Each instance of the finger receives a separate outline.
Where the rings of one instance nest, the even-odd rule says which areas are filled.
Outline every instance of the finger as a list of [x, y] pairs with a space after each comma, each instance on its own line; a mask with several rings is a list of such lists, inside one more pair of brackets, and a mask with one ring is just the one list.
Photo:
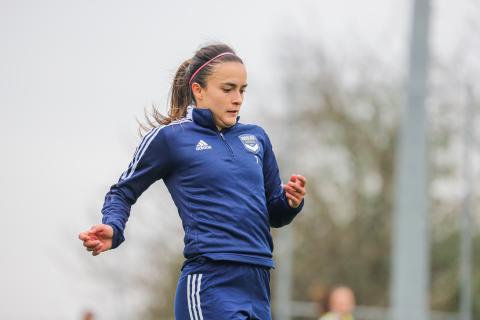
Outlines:
[[296, 192], [295, 188], [294, 190], [291, 186], [286, 186], [285, 191], [286, 194], [288, 195], [292, 195], [296, 196], [300, 195]]
[[300, 185], [300, 187], [305, 187], [307, 182], [307, 180], [304, 176], [297, 174], [295, 174], [291, 176], [289, 181], [288, 184], [293, 183], [297, 185]]
[[302, 200], [300, 200], [292, 195], [291, 194], [287, 194], [287, 197], [291, 202], [290, 206], [294, 208], [298, 207], [301, 201]]
[[91, 227], [88, 232], [90, 234], [94, 234], [100, 231], [100, 229], [98, 225], [95, 225]]
[[305, 193], [299, 192], [296, 191], [296, 190], [289, 186], [285, 186], [285, 192], [286, 196], [293, 196], [299, 203], [301, 202], [303, 198]]
[[93, 251], [96, 246], [83, 246], [85, 247], [87, 251]]
[[100, 251], [101, 250], [103, 245], [100, 243], [99, 245], [88, 247], [86, 249], [87, 251], [92, 252]]
[[93, 256], [96, 256], [103, 252], [103, 250], [101, 249], [97, 250], [94, 250], [92, 253]]
[[297, 179], [294, 181], [291, 180], [291, 182], [295, 182], [294, 183], [303, 187], [306, 185], [306, 178], [300, 175], [296, 175]]
[[297, 184], [292, 182], [288, 182], [290, 183], [288, 185], [298, 193], [303, 195], [305, 193], [305, 189]]
[[89, 241], [85, 241], [83, 245], [88, 248], [93, 248], [99, 245], [100, 243], [101, 245], [101, 242], [97, 240], [93, 240]]
[[88, 233], [91, 234], [102, 234], [107, 230], [105, 225], [101, 224], [97, 225], [95, 225], [91, 227]]
[[89, 232], [89, 235], [91, 239], [98, 240], [104, 237], [105, 235], [103, 231], [104, 230], [100, 230], [96, 229], [97, 230], [93, 232]]
[[103, 244], [101, 243], [95, 247], [93, 251], [96, 252], [102, 252]]
[[304, 176], [300, 175], [297, 175], [298, 180], [300, 181], [300, 185], [303, 187], [305, 187], [306, 183], [307, 185], [307, 180]]
[[293, 192], [289, 192], [285, 195], [290, 199], [291, 199], [295, 201], [299, 204], [301, 203], [304, 197], [303, 195]]
[[286, 193], [286, 197], [295, 201], [301, 202], [302, 198], [303, 197], [294, 193], [288, 192]]
[[88, 236], [87, 232], [81, 232], [78, 236], [79, 239], [83, 241], [85, 241], [90, 239], [89, 234]]
[[297, 185], [289, 185], [287, 189], [288, 189], [289, 192], [295, 194], [297, 196], [302, 196], [302, 198], [305, 194], [305, 189], [300, 187]]
[[95, 256], [96, 256], [105, 251], [102, 249], [98, 249], [100, 250], [95, 250], [91, 253]]

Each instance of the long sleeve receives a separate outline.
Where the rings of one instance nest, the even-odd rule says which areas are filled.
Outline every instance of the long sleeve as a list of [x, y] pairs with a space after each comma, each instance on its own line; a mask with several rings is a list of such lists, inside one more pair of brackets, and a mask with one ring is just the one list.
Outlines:
[[281, 227], [289, 224], [302, 209], [305, 201], [303, 199], [299, 207], [295, 208], [291, 208], [286, 197], [279, 174], [279, 169], [272, 147], [271, 143], [266, 133], [265, 134], [265, 139], [266, 143], [264, 152], [263, 165], [264, 182], [268, 213], [269, 211], [269, 222], [272, 227]]
[[111, 186], [109, 191], [106, 195], [102, 211], [102, 223], [112, 226], [114, 233], [112, 244], [112, 249], [117, 247], [125, 240], [124, 235], [125, 226], [130, 214], [131, 207], [137, 200], [140, 196], [151, 184], [167, 175], [170, 168], [169, 154], [167, 142], [162, 127], [158, 127], [149, 131], [143, 138], [137, 148], [127, 170], [122, 174], [117, 183]]

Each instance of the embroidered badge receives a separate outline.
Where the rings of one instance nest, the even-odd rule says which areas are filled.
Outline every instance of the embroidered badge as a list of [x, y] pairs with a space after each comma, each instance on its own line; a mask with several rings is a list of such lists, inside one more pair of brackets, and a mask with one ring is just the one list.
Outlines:
[[239, 137], [239, 138], [242, 142], [244, 146], [248, 151], [253, 153], [255, 154], [259, 152], [260, 150], [260, 145], [255, 135], [249, 134], [244, 134], [237, 137]]

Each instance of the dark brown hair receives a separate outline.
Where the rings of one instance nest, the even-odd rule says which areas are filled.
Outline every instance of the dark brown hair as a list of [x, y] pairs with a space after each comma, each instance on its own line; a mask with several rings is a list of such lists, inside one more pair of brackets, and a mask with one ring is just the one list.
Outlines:
[[220, 43], [205, 46], [196, 51], [195, 55], [191, 58], [183, 62], [176, 71], [171, 87], [169, 95], [169, 109], [166, 116], [162, 115], [154, 105], [151, 115], [145, 114], [147, 124], [140, 123], [140, 128], [146, 131], [157, 126], [170, 124], [171, 122], [182, 118], [186, 116], [187, 108], [190, 104], [195, 103], [191, 88], [190, 79], [193, 74], [204, 64], [221, 53], [230, 52], [234, 53], [233, 55], [229, 54], [219, 57], [208, 64], [198, 72], [192, 80], [191, 83], [197, 82], [204, 89], [207, 84], [207, 78], [212, 74], [214, 66], [223, 62], [238, 62], [243, 64], [243, 61], [237, 56], [232, 48], [225, 44]]

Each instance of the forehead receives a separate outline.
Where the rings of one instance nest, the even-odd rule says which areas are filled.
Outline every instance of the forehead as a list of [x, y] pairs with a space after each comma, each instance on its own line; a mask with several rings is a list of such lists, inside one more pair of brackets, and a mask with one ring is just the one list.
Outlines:
[[223, 63], [218, 63], [213, 66], [211, 75], [207, 79], [207, 81], [218, 82], [232, 82], [240, 84], [245, 84], [247, 76], [246, 69], [242, 63], [238, 62], [221, 62]]
[[353, 299], [353, 294], [351, 290], [344, 288], [339, 288], [341, 289], [337, 289], [332, 292], [332, 300], [349, 300]]

